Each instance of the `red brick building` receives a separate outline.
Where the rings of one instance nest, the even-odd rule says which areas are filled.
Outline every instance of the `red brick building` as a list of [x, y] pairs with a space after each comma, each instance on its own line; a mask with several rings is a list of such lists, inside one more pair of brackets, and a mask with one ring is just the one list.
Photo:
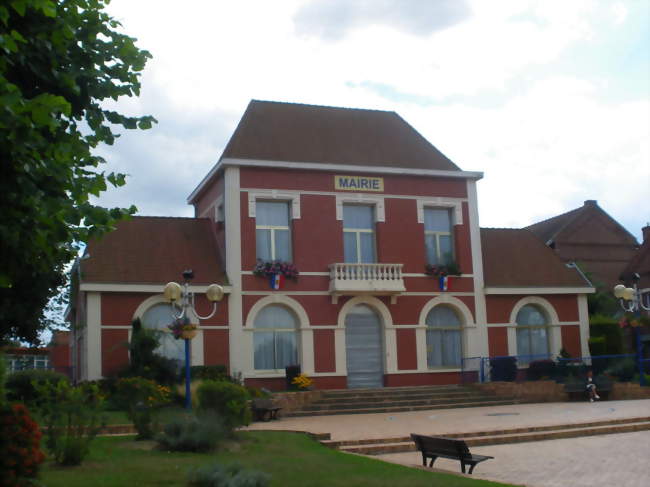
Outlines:
[[[195, 209], [195, 218], [135, 217], [99, 241], [90, 243], [78, 265], [80, 280], [70, 320], [84, 324], [75, 335], [75, 359], [78, 379], [91, 379], [111, 374], [126, 363], [130, 322], [140, 316], [146, 326], [163, 327], [172, 320], [161, 292], [166, 281], [179, 281], [182, 270], [192, 268], [196, 276], [190, 287], [202, 292], [212, 281], [223, 285], [227, 294], [216, 316], [201, 323], [199, 336], [193, 340], [192, 364], [227, 364], [232, 373], [241, 373], [249, 384], [277, 389], [284, 386], [284, 366], [298, 363], [320, 388], [370, 387], [456, 383], [467, 358], [503, 355], [553, 356], [563, 347], [575, 355], [587, 355], [588, 328], [586, 294], [594, 291], [575, 269], [567, 268], [555, 254], [527, 230], [479, 229], [476, 185], [483, 173], [462, 171], [394, 112], [387, 112], [252, 101], [217, 164], [187, 198]], [[286, 279], [280, 289], [272, 289], [268, 278], [253, 273], [259, 260], [292, 262], [299, 271], [298, 280]], [[447, 290], [424, 269], [428, 266], [458, 266], [460, 275], [449, 278]], [[161, 352], [180, 358], [180, 344], [169, 339]], [[199, 313], [209, 310], [207, 300], [198, 299]]]

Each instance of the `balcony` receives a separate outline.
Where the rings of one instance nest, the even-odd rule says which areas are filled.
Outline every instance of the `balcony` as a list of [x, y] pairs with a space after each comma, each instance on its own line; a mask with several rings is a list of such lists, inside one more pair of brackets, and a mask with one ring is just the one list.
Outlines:
[[330, 265], [330, 286], [329, 290], [332, 295], [333, 302], [336, 303], [339, 295], [391, 295], [391, 303], [396, 302], [396, 296], [406, 291], [402, 274], [403, 264], [395, 264], [373, 263], [369, 264], [349, 263], [336, 263]]

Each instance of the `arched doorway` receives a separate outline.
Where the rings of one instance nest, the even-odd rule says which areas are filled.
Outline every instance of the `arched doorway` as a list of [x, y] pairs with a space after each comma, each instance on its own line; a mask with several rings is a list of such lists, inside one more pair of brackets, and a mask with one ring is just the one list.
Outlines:
[[370, 388], [383, 387], [383, 345], [381, 320], [377, 313], [367, 305], [360, 304], [353, 307], [346, 316], [345, 321], [347, 380], [348, 388]]

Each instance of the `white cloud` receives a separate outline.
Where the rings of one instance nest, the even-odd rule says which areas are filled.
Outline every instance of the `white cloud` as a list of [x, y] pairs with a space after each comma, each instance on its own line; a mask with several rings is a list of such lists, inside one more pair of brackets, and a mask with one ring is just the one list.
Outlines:
[[[485, 170], [486, 176], [479, 186], [482, 223], [495, 226], [520, 226], [579, 206], [583, 199], [598, 199], [602, 206], [635, 233], [648, 217], [629, 210], [648, 200], [648, 133], [648, 95], [616, 104], [607, 99], [611, 88], [609, 66], [600, 66], [599, 78], [583, 75], [562, 57], [588, 51], [596, 38], [603, 47], [616, 35], [629, 34], [615, 26], [634, 14], [634, 4], [582, 1], [472, 0], [469, 5], [472, 15], [450, 25], [419, 23], [414, 9], [390, 10], [406, 2], [382, 2], [376, 12], [369, 13], [350, 1], [342, 39], [334, 43], [317, 35], [297, 36], [295, 19], [303, 16], [302, 28], [317, 21], [309, 10], [326, 4], [300, 1], [185, 2], [181, 9], [177, 2], [113, 0], [108, 9], [124, 22], [124, 30], [155, 55], [145, 72], [141, 99], [120, 101], [120, 109], [132, 113], [152, 113], [161, 123], [149, 133], [134, 133], [101, 152], [111, 161], [110, 168], [124, 169], [133, 175], [126, 187], [101, 200], [127, 205], [133, 200], [145, 213], [188, 214], [185, 198], [217, 160], [250, 98], [395, 110], [465, 170]], [[386, 86], [396, 95], [387, 96], [371, 86]], [[385, 20], [398, 12], [393, 25]]]

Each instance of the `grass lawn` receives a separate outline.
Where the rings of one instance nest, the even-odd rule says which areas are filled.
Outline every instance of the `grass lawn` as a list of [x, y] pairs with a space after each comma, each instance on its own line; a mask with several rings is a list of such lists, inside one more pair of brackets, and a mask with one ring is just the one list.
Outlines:
[[41, 471], [41, 482], [48, 487], [62, 487], [91, 486], [95, 487], [150, 486], [185, 486], [188, 470], [216, 461], [226, 463], [237, 461], [246, 466], [272, 474], [272, 487], [336, 487], [340, 486], [397, 487], [439, 486], [444, 487], [472, 487], [505, 486], [503, 484], [420, 470], [392, 464], [369, 458], [347, 454], [326, 448], [303, 434], [280, 432], [260, 432], [240, 433], [242, 441], [234, 444], [226, 450], [211, 454], [169, 453], [150, 449], [153, 442], [135, 442], [132, 437], [109, 437], [97, 438], [93, 443], [91, 453], [80, 467], [57, 467], [48, 463]]

